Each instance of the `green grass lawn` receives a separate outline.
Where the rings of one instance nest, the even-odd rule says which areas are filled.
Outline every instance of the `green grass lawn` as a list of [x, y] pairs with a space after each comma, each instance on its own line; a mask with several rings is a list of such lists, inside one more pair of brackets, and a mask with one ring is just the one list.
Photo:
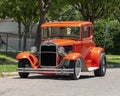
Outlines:
[[[13, 53], [15, 52], [5, 54], [5, 52], [1, 52], [0, 50], [0, 73], [3, 72], [15, 72], [17, 68], [17, 60], [15, 58], [17, 54], [18, 53]], [[120, 64], [120, 55], [106, 55], [107, 59], [107, 64]]]
[[107, 59], [107, 64], [120, 64], [120, 55], [106, 55]]
[[17, 60], [15, 59], [16, 55], [16, 53], [13, 53], [15, 52], [5, 54], [5, 53], [0, 51], [0, 73], [3, 72], [15, 72], [17, 67]]

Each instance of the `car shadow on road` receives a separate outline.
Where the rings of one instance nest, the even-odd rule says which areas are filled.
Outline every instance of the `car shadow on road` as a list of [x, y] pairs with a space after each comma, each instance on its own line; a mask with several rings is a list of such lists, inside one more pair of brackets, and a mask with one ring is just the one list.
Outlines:
[[[38, 75], [31, 75], [27, 78], [14, 77], [13, 79], [45, 79], [58, 80], [67, 80], [71, 81], [72, 79], [71, 80], [70, 76], [66, 76], [54, 75], [56, 76], [48, 75], [42, 75], [36, 74]], [[94, 77], [96, 76], [90, 75], [81, 75], [81, 78], [80, 76], [79, 80], [84, 79], [96, 78]]]

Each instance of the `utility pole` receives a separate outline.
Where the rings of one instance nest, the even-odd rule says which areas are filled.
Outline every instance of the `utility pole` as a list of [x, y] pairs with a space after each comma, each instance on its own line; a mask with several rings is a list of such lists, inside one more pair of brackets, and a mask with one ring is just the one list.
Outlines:
[[106, 46], [107, 35], [108, 31], [108, 24], [106, 23], [104, 35], [105, 39], [104, 40], [104, 50]]

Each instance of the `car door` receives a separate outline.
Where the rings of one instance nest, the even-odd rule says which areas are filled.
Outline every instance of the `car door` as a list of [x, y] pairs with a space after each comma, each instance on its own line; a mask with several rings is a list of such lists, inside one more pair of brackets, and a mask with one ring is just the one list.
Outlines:
[[94, 47], [95, 45], [95, 43], [93, 41], [93, 27], [90, 25], [84, 25], [83, 28], [81, 38], [81, 48], [80, 52], [83, 56], [85, 58], [88, 52], [90, 47]]

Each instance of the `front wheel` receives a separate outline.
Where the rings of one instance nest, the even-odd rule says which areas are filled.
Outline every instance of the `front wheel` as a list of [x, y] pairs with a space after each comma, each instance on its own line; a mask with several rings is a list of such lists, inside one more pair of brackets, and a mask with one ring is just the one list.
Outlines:
[[106, 57], [104, 52], [102, 52], [100, 58], [100, 64], [99, 69], [95, 70], [94, 72], [95, 76], [105, 76], [106, 72], [106, 66], [107, 68], [106, 63]]
[[[30, 62], [28, 60], [24, 59], [23, 60], [19, 60], [18, 64], [18, 68], [29, 68], [30, 66]], [[23, 72], [18, 72], [18, 73], [21, 78], [27, 78], [29, 75], [29, 73]]]
[[77, 59], [79, 60], [75, 60], [70, 62], [71, 64], [69, 65], [73, 65], [74, 71], [74, 73], [70, 75], [72, 79], [77, 80], [80, 78], [81, 72], [81, 59]]
[[22, 78], [27, 78], [29, 75], [29, 73], [21, 72], [19, 72], [19, 76]]

